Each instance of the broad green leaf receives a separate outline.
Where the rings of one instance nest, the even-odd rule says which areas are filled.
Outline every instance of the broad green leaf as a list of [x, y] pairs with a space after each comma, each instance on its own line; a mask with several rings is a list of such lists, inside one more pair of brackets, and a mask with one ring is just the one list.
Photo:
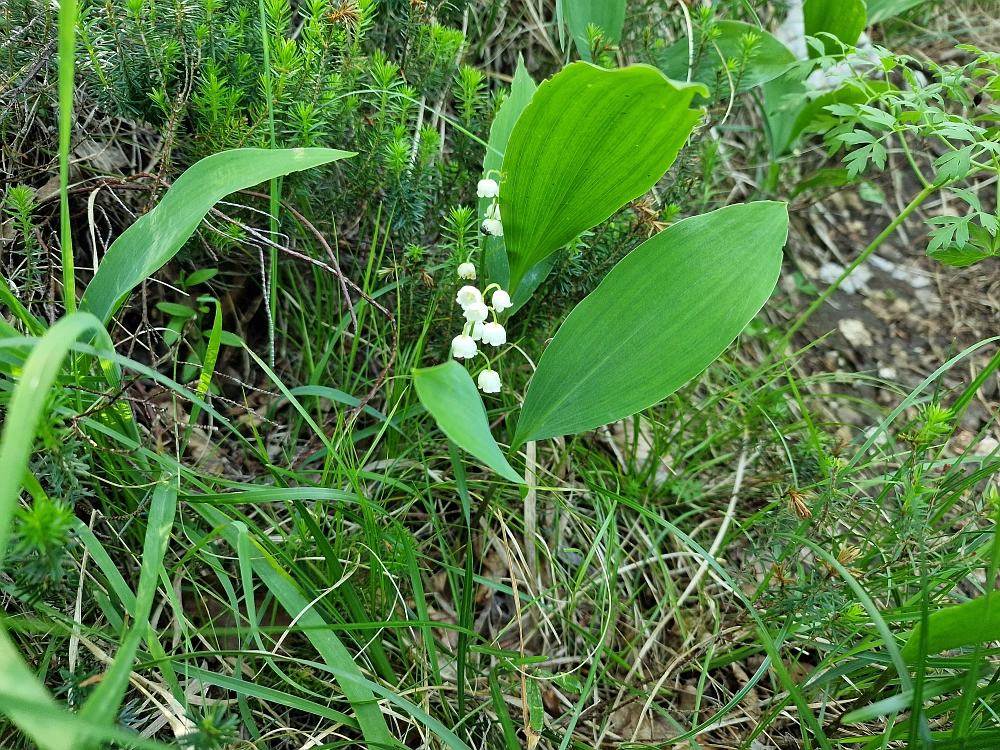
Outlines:
[[32, 738], [42, 750], [61, 750], [78, 747], [77, 735], [72, 728], [59, 720], [64, 715], [42, 683], [22, 659], [9, 635], [4, 629], [0, 634], [0, 710], [26, 734]]
[[797, 66], [786, 73], [764, 84], [763, 88], [765, 104], [763, 109], [765, 118], [772, 159], [783, 155], [791, 149], [796, 139], [792, 135], [801, 112], [808, 104], [807, 90], [804, 82], [805, 72]]
[[156, 305], [157, 309], [166, 314], [172, 316], [185, 319], [186, 320], [196, 317], [198, 311], [190, 307], [176, 303], [166, 302], [161, 302]]
[[[764, 84], [765, 107], [764, 112], [773, 159], [786, 153], [792, 148], [803, 128], [811, 119], [799, 123], [800, 114], [809, 106], [806, 87], [803, 82], [810, 72], [807, 67], [795, 66], [784, 74]], [[866, 16], [864, 0], [806, 0], [803, 7], [805, 35], [821, 38], [828, 54], [839, 54], [842, 50], [830, 39], [823, 39], [823, 34], [830, 34], [846, 45], [855, 45], [864, 29]], [[817, 51], [809, 46], [810, 57], [817, 57]]]
[[40, 418], [48, 400], [49, 390], [61, 369], [63, 361], [72, 345], [82, 337], [107, 336], [100, 321], [90, 314], [79, 313], [65, 316], [38, 340], [24, 366], [20, 380], [15, 388], [6, 411], [0, 447], [0, 564], [5, 556], [13, 512], [16, 507]]
[[218, 273], [218, 269], [214, 268], [197, 270], [189, 275], [184, 281], [185, 287], [191, 287], [208, 281], [215, 277]]
[[136, 601], [135, 619], [116, 654], [112, 665], [80, 711], [81, 716], [101, 724], [112, 724], [117, 714], [129, 683], [129, 678], [140, 643], [147, 635], [147, 629], [162, 565], [174, 519], [177, 497], [177, 488], [162, 482], [153, 491], [142, 554], [142, 563]]
[[248, 148], [221, 152], [204, 158], [185, 171], [174, 183], [156, 207], [141, 217], [113, 242], [81, 299], [81, 309], [93, 313], [106, 324], [133, 288], [157, 271], [177, 253], [212, 207], [229, 194], [293, 172], [303, 170], [355, 155], [349, 152], [320, 148], [273, 150]]
[[[531, 101], [537, 87], [524, 66], [523, 59], [519, 56], [509, 95], [504, 100], [492, 124], [483, 167], [483, 174], [498, 180], [509, 138], [518, 118]], [[503, 238], [483, 236], [482, 240], [488, 280], [500, 284], [501, 288], [507, 290], [509, 283], [509, 266]], [[480, 222], [485, 218], [485, 212], [493, 199], [479, 199], [478, 213]]]
[[[865, 0], [804, 0], [803, 9], [806, 35], [823, 39], [822, 34], [830, 34], [846, 46], [855, 46], [867, 23], [867, 12]], [[827, 54], [841, 54], [841, 48], [830, 40], [825, 38], [824, 45]], [[818, 57], [817, 52], [810, 46], [810, 57]]]
[[[692, 80], [705, 84], [712, 93], [712, 99], [730, 96], [731, 87], [726, 72], [728, 61], [742, 61], [744, 38], [751, 34], [757, 38], [746, 65], [731, 73], [737, 93], [741, 93], [753, 87], [774, 79], [783, 74], [796, 60], [792, 52], [772, 35], [747, 23], [735, 21], [719, 21], [714, 24], [710, 41], [704, 43], [701, 29], [695, 31], [694, 48], [695, 58]], [[684, 81], [687, 77], [690, 53], [689, 42], [686, 37], [660, 52], [656, 65], [670, 78]]]
[[849, 178], [847, 168], [823, 168], [818, 170], [810, 176], [797, 184], [792, 192], [791, 197], [794, 198], [806, 190], [829, 187], [841, 187], [849, 183]]
[[543, 731], [545, 722], [545, 709], [542, 697], [539, 683], [537, 680], [528, 678], [526, 682], [527, 701], [529, 710], [529, 725], [531, 729], [535, 734], [539, 734]]
[[873, 24], [881, 22], [890, 18], [901, 14], [926, 2], [926, 0], [868, 0], [867, 9], [868, 23]]
[[563, 16], [577, 47], [580, 57], [587, 62], [592, 60], [588, 30], [589, 23], [599, 27], [607, 44], [616, 46], [620, 40], [626, 15], [626, 0], [562, 0]]
[[731, 206], [678, 222], [636, 248], [613, 269], [598, 287], [572, 311], [543, 355], [527, 391], [513, 446], [529, 441], [581, 432], [627, 417], [662, 400], [699, 373], [726, 349], [767, 300], [777, 282], [787, 230], [787, 209], [784, 203], [760, 202]]
[[[972, 646], [981, 643], [1000, 640], [1000, 598], [983, 596], [965, 603], [940, 609], [930, 614], [927, 623], [927, 655], [932, 655], [949, 650]], [[901, 651], [903, 659], [911, 663], [917, 660], [920, 654], [922, 635], [922, 623], [918, 623], [907, 640]]]
[[552, 254], [537, 263], [528, 270], [522, 278], [512, 298], [512, 307], [505, 313], [509, 316], [514, 314], [526, 304], [537, 289], [547, 277], [555, 264], [556, 256]]
[[651, 188], [669, 168], [702, 113], [688, 108], [695, 93], [707, 93], [700, 84], [674, 84], [655, 68], [639, 65], [617, 70], [604, 70], [583, 61], [569, 65], [540, 87], [515, 124], [505, 154], [503, 169], [505, 178], [500, 187], [500, 204], [510, 268], [510, 292], [514, 294], [527, 271], [546, 257]]
[[499, 474], [513, 482], [520, 483], [524, 481], [510, 465], [491, 434], [487, 414], [476, 386], [466, 369], [454, 359], [434, 367], [414, 370], [414, 382], [419, 399], [448, 438]]

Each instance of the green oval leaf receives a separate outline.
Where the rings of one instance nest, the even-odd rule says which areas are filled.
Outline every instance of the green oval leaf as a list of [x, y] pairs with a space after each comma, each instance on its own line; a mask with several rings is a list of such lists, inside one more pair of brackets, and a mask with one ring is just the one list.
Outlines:
[[[846, 46], [855, 46], [867, 23], [867, 10], [865, 0], [806, 0], [803, 5], [805, 32], [807, 36], [822, 38], [821, 34], [830, 34]], [[823, 40], [826, 54], [841, 54], [841, 48], [830, 40]], [[810, 57], [819, 57], [817, 51], [810, 46]]]
[[574, 40], [581, 58], [588, 62], [592, 60], [588, 30], [588, 25], [593, 24], [600, 29], [607, 44], [615, 45], [620, 41], [626, 14], [626, 0], [563, 0], [563, 12], [566, 23]]
[[502, 162], [505, 178], [500, 187], [500, 204], [510, 268], [510, 289], [512, 297], [526, 272], [547, 256], [651, 188], [668, 169], [702, 113], [688, 108], [695, 93], [707, 93], [701, 85], [674, 84], [655, 68], [640, 65], [618, 70], [605, 70], [581, 61], [570, 65], [540, 87], [515, 124]]
[[322, 148], [272, 150], [249, 148], [221, 152], [202, 159], [185, 171], [150, 212], [142, 216], [113, 242], [81, 299], [80, 309], [92, 313], [106, 324], [131, 290], [162, 267], [177, 253], [212, 207], [227, 195], [256, 185], [271, 179], [355, 155], [351, 152]]
[[[712, 92], [712, 98], [729, 97], [731, 89], [726, 71], [729, 60], [743, 61], [744, 40], [749, 34], [757, 38], [743, 68], [730, 73], [738, 94], [780, 76], [797, 60], [792, 52], [772, 35], [747, 23], [736, 21], [720, 21], [713, 24], [710, 41], [706, 41], [701, 29], [696, 29], [694, 43], [694, 69], [692, 80], [705, 84]], [[664, 50], [657, 58], [657, 65], [668, 77], [679, 80], [686, 80], [691, 56], [688, 38], [685, 37]]]
[[422, 404], [435, 419], [438, 425], [448, 438], [502, 476], [518, 484], [525, 482], [510, 465], [491, 434], [487, 414], [476, 386], [466, 369], [455, 360], [450, 361], [434, 367], [414, 370], [413, 376], [417, 394]]
[[778, 202], [759, 202], [732, 206], [681, 221], [642, 244], [623, 259], [588, 297], [571, 312], [540, 360], [526, 395], [513, 446], [529, 441], [580, 432], [618, 420], [657, 403], [700, 372], [722, 353], [766, 302], [778, 278], [788, 221], [786, 205]]
[[911, 9], [920, 5], [925, 0], [869, 0], [867, 10], [869, 24], [879, 23], [890, 18], [901, 14]]

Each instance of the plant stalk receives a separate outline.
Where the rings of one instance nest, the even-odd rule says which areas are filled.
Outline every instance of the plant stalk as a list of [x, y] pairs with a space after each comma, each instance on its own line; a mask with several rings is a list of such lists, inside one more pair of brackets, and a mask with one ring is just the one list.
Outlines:
[[76, 311], [75, 272], [68, 201], [68, 174], [69, 150], [71, 138], [73, 94], [75, 71], [75, 29], [77, 13], [76, 0], [61, 0], [59, 7], [59, 31], [58, 42], [59, 64], [59, 84], [58, 88], [59, 110], [60, 209], [61, 219], [61, 252], [63, 283], [63, 298], [66, 315]]
[[906, 218], [932, 194], [944, 185], [928, 185], [916, 196], [911, 201], [903, 210], [866, 248], [858, 257], [809, 307], [790, 328], [783, 337], [776, 348], [779, 352], [783, 351], [794, 335], [804, 324], [829, 298], [840, 286], [847, 277], [877, 249], [903, 222]]
[[[269, 56], [269, 32], [267, 24], [267, 14], [264, 0], [259, 0], [259, 7], [261, 27], [265, 95], [267, 106], [270, 142], [271, 150], [276, 148], [275, 126], [272, 93], [271, 70]], [[275, 335], [276, 321], [278, 250], [273, 245], [270, 250], [270, 264], [268, 286], [267, 290], [269, 314], [268, 325], [269, 363], [272, 369], [275, 365]], [[270, 204], [269, 208], [270, 220], [269, 228], [273, 240], [277, 242], [277, 235], [279, 227], [278, 214], [280, 207], [280, 180], [274, 177], [270, 182]]]

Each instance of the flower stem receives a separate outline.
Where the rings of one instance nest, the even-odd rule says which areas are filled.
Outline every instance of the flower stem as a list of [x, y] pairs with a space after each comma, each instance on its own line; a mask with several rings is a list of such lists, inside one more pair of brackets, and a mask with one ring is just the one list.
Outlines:
[[67, 314], [73, 313], [76, 309], [75, 273], [71, 231], [71, 221], [68, 198], [69, 153], [71, 143], [72, 113], [75, 73], [75, 40], [77, 13], [76, 0], [63, 0], [59, 5], [59, 26], [58, 39], [59, 73], [58, 98], [59, 102], [59, 164], [61, 229], [60, 238], [62, 262], [64, 307]]
[[844, 272], [817, 298], [784, 335], [776, 348], [779, 352], [783, 351], [794, 335], [816, 311], [840, 286], [845, 279], [881, 245], [905, 220], [909, 215], [933, 193], [944, 185], [927, 185], [877, 237], [872, 242]]

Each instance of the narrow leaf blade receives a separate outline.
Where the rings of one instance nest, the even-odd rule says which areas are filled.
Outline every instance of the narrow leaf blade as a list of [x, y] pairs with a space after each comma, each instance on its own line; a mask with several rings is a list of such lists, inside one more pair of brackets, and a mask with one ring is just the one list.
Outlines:
[[177, 499], [177, 489], [163, 482], [155, 488], [151, 502], [143, 551], [134, 622], [115, 656], [114, 663], [81, 709], [81, 715], [98, 723], [111, 725], [117, 715], [128, 685], [138, 647], [146, 634], [160, 572], [173, 524]]
[[194, 164], [177, 179], [157, 206], [140, 218], [113, 242], [81, 299], [81, 309], [91, 312], [106, 324], [131, 290], [159, 269], [177, 253], [212, 207], [227, 195], [271, 179], [354, 155], [350, 152], [321, 148], [273, 150], [248, 148], [231, 150], [211, 155]]
[[[499, 172], [502, 167], [505, 151], [515, 124], [523, 111], [531, 101], [537, 87], [524, 66], [523, 58], [519, 56], [509, 95], [503, 102], [492, 124], [483, 167], [484, 175], [496, 178], [491, 172]], [[482, 240], [488, 277], [490, 281], [500, 284], [501, 288], [507, 289], [509, 284], [509, 264], [503, 239], [498, 237], [483, 236]], [[486, 211], [493, 199], [479, 199], [479, 220], [484, 220]]]

